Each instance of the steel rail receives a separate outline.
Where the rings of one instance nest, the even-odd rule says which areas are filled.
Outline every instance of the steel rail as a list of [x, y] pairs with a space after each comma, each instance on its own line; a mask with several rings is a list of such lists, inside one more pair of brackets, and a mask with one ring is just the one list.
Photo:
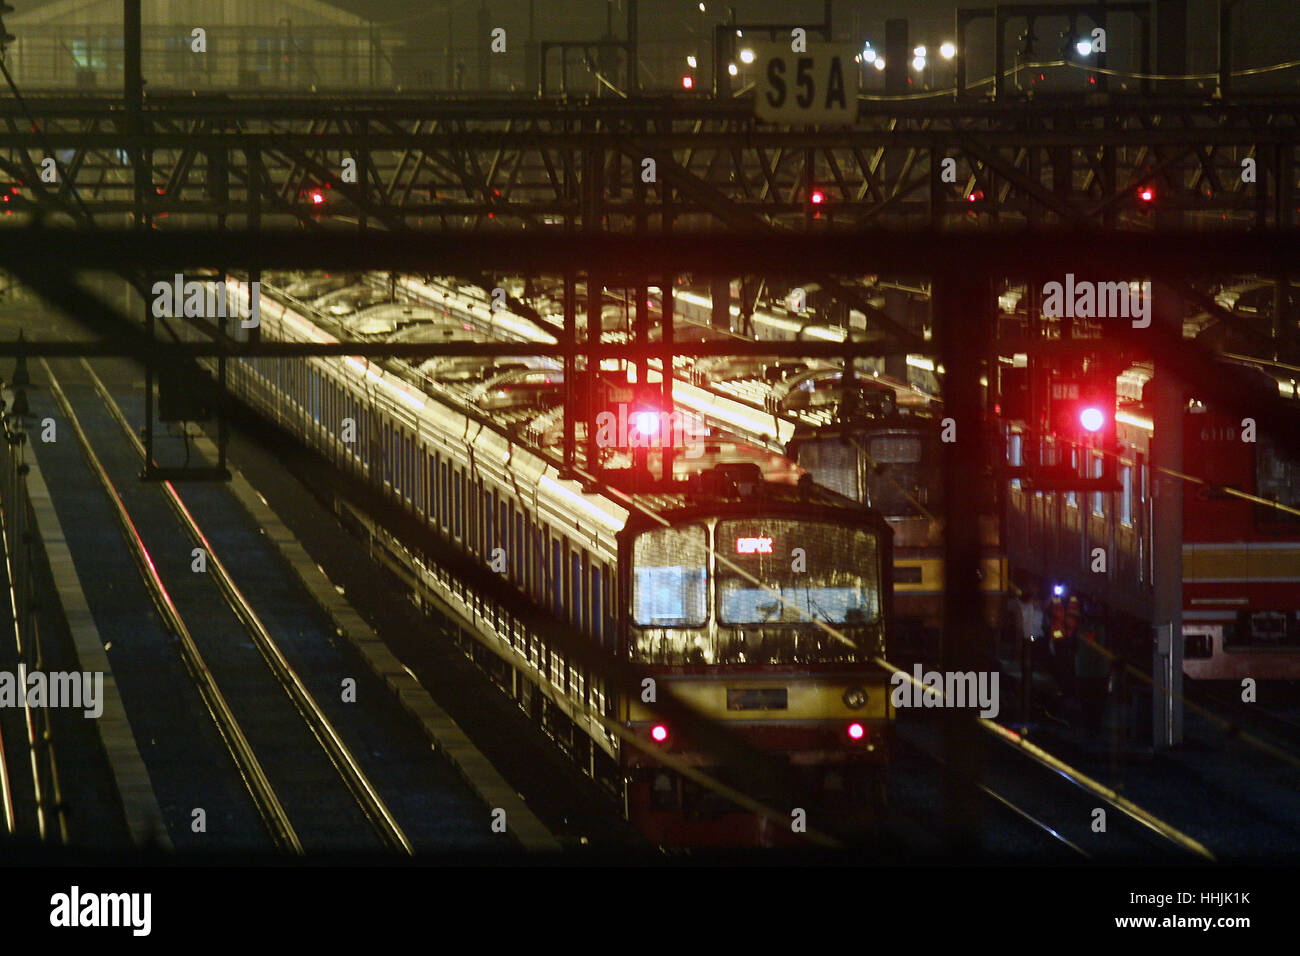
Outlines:
[[70, 424], [87, 461], [107, 495], [131, 553], [137, 564], [143, 581], [166, 624], [179, 640], [183, 658], [218, 729], [226, 743], [269, 833], [278, 847], [302, 855], [304, 850], [285, 809], [232, 710], [219, 688], [161, 578], [154, 562], [108, 473], [92, 446], [57, 378], [46, 362], [42, 360], [54, 398]]
[[[205, 552], [208, 569], [231, 607], [254, 640], [267, 663], [290, 697], [380, 837], [391, 847], [413, 856], [414, 849], [395, 817], [329, 719], [285, 656], [259, 616], [235, 582], [170, 481], [162, 481], [161, 485], [170, 504], [192, 539]], [[146, 449], [100, 378], [83, 358], [81, 363], [91, 378], [96, 392], [143, 461]]]

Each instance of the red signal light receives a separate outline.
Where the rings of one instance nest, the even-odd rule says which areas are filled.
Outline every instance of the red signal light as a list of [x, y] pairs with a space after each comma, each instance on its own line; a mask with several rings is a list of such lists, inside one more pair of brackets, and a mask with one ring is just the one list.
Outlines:
[[643, 436], [652, 437], [659, 433], [660, 418], [657, 412], [651, 411], [636, 411], [631, 417], [632, 426]]
[[318, 190], [312, 190], [309, 195], [310, 200], [313, 205], [321, 205], [324, 201], [324, 196], [322, 191]]
[[1095, 433], [1101, 430], [1105, 426], [1106, 416], [1102, 410], [1093, 406], [1087, 406], [1080, 411], [1079, 418], [1080, 425], [1088, 432]]
[[682, 78], [682, 85], [684, 89], [689, 90], [693, 89], [694, 81], [692, 76], [688, 75], [684, 75]]
[[1138, 192], [1138, 198], [1143, 202], [1152, 202], [1155, 197], [1155, 193], [1154, 188], [1148, 185], [1140, 188]]
[[668, 739], [669, 733], [668, 728], [663, 724], [656, 724], [651, 728], [650, 735], [653, 740], [658, 743], [663, 743]]
[[821, 205], [825, 203], [826, 195], [820, 188], [812, 189], [809, 198], [812, 205]]
[[849, 724], [846, 731], [849, 738], [853, 740], [861, 740], [865, 734], [865, 727], [859, 722], [854, 722]]

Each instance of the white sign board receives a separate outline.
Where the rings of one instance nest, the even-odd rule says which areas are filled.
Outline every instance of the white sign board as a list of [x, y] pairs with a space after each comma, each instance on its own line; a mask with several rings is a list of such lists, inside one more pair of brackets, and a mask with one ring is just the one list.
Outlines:
[[851, 45], [831, 44], [810, 44], [806, 52], [792, 53], [790, 43], [755, 44], [755, 62], [758, 68], [755, 105], [758, 118], [767, 122], [829, 124], [852, 124], [856, 119], [859, 82], [859, 66], [854, 59], [857, 51]]

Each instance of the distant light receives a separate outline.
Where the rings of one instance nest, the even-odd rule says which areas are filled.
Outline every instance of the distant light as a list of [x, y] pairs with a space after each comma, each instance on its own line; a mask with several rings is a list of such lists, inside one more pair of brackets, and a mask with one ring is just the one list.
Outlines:
[[728, 71], [729, 75], [734, 76], [738, 75], [738, 66], [734, 63], [728, 64]]
[[698, 65], [696, 55], [687, 55], [686, 60], [688, 65], [691, 69], [695, 69]]
[[682, 78], [682, 84], [683, 88], [689, 90], [693, 88], [693, 77], [689, 75], [684, 75]]
[[927, 54], [927, 48], [923, 45], [918, 45], [913, 49], [914, 56], [919, 57], [925, 57]]
[[310, 194], [310, 200], [314, 205], [318, 205], [324, 203], [324, 194], [319, 190], [313, 190]]
[[1065, 591], [1064, 585], [1057, 584], [1052, 587], [1053, 595], [1059, 597], [1063, 595]]
[[1144, 202], [1151, 202], [1155, 197], [1155, 193], [1153, 187], [1149, 186], [1144, 186], [1139, 190], [1138, 195], [1139, 199]]
[[940, 47], [940, 54], [943, 59], [950, 60], [955, 57], [956, 47], [954, 43], [950, 41], [944, 41]]
[[1075, 45], [1075, 49], [1079, 56], [1087, 56], [1091, 54], [1092, 50], [1092, 45], [1091, 40], [1085, 38], [1077, 41]]
[[650, 734], [653, 740], [659, 743], [665, 742], [669, 735], [668, 728], [662, 724], [657, 724], [651, 729]]
[[740, 51], [739, 56], [741, 61], [746, 64], [749, 64], [753, 62], [755, 58], [755, 54], [753, 50], [749, 48], [745, 48]]
[[737, 28], [736, 32], [736, 36], [739, 37], [743, 37], [743, 31]]
[[920, 72], [924, 70], [927, 62], [925, 56], [919, 56], [914, 57], [911, 64], [914, 71]]
[[873, 62], [874, 67], [878, 71], [882, 71], [886, 68], [886, 64], [884, 58], [878, 56]]
[[877, 62], [877, 55], [875, 51], [868, 46], [861, 55], [864, 60], [868, 63], [873, 63]]
[[861, 740], [865, 734], [865, 728], [860, 722], [853, 722], [848, 725], [847, 730], [847, 734], [851, 740]]
[[706, 7], [705, 3], [701, 2], [698, 4], [698, 8], [701, 13], [706, 13]]
[[812, 205], [820, 205], [824, 203], [826, 198], [824, 191], [820, 189], [815, 189], [811, 191], [809, 198]]
[[1089, 432], [1096, 432], [1102, 429], [1105, 423], [1105, 416], [1102, 410], [1098, 408], [1089, 406], [1083, 409], [1080, 414], [1080, 423], [1085, 430]]

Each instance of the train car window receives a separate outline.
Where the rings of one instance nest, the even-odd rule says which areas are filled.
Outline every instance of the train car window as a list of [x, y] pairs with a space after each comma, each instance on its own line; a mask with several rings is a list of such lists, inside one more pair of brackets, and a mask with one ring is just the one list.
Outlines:
[[540, 602], [545, 601], [546, 589], [546, 570], [547, 536], [542, 524], [534, 524], [532, 549], [533, 587], [532, 592], [534, 599]]
[[513, 542], [514, 554], [512, 558], [512, 565], [516, 570], [514, 577], [517, 583], [522, 587], [526, 587], [525, 576], [527, 565], [527, 556], [526, 551], [527, 545], [526, 530], [523, 513], [516, 510], [514, 514], [515, 533]]
[[439, 493], [438, 506], [439, 524], [442, 529], [447, 530], [450, 526], [449, 514], [451, 509], [449, 463], [439, 456], [438, 462], [439, 474]]
[[632, 621], [636, 626], [657, 628], [702, 627], [707, 621], [707, 571], [709, 559], [707, 533], [704, 527], [692, 525], [646, 531], [639, 535], [634, 542], [632, 557]]
[[[1102, 516], [1105, 512], [1105, 492], [1092, 492], [1091, 512], [1096, 516]], [[1091, 463], [1092, 478], [1101, 478], [1104, 470], [1104, 461], [1100, 454], [1093, 456]]]
[[454, 475], [454, 488], [452, 513], [454, 524], [454, 536], [457, 541], [463, 540], [462, 536], [463, 528], [463, 497], [464, 475], [458, 468]]
[[602, 649], [606, 643], [606, 631], [604, 617], [604, 594], [603, 589], [604, 583], [603, 566], [598, 562], [592, 561], [590, 568], [590, 583], [592, 634]]
[[572, 625], [581, 630], [585, 630], [584, 621], [586, 614], [584, 605], [585, 597], [582, 574], [582, 555], [577, 549], [570, 549], [570, 611], [569, 618]]
[[516, 563], [517, 541], [514, 537], [511, 516], [510, 504], [503, 496], [499, 496], [498, 503], [498, 522], [500, 546], [505, 549], [506, 564], [508, 577], [514, 577], [510, 570]]
[[591, 574], [592, 568], [590, 560], [584, 552], [582, 559], [582, 577], [583, 587], [582, 620], [581, 625], [583, 633], [589, 637], [593, 635], [592, 621], [593, 617], [592, 606], [595, 599]]
[[1120, 508], [1119, 519], [1121, 524], [1132, 527], [1133, 521], [1133, 468], [1128, 465], [1119, 465], [1119, 474], [1121, 487], [1119, 504]]
[[1277, 610], [1243, 610], [1238, 612], [1234, 625], [1224, 627], [1224, 646], [1228, 649], [1292, 649], [1300, 647], [1300, 612]]
[[399, 426], [394, 426], [392, 434], [393, 472], [392, 484], [397, 496], [401, 496], [403, 483], [404, 459], [404, 436]]
[[564, 607], [564, 571], [562, 550], [563, 546], [560, 537], [552, 538], [551, 547], [551, 567], [552, 609], [558, 615], [563, 615]]
[[[1300, 462], [1284, 453], [1271, 438], [1262, 435], [1256, 445], [1256, 495], [1291, 508], [1300, 508]], [[1295, 515], [1267, 505], [1256, 505], [1256, 519], [1259, 524], [1295, 524], [1299, 519]]]
[[[1009, 437], [1008, 459], [1012, 467], [1019, 467], [1023, 465], [1023, 435], [1017, 432], [1012, 432]], [[1011, 488], [1017, 491], [1021, 490], [1021, 479], [1013, 479], [1010, 483]]]
[[478, 512], [478, 483], [467, 473], [466, 478], [466, 486], [465, 517], [466, 523], [464, 540], [468, 549], [472, 552], [476, 552], [479, 546], [477, 536], [479, 523]]
[[[717, 571], [717, 617], [719, 624], [790, 624], [818, 620], [830, 623], [856, 622], [866, 624], [880, 620], [881, 597], [878, 541], [874, 533], [865, 529], [790, 519], [753, 518], [718, 522], [714, 547], [734, 565], [738, 565], [763, 586], [756, 586], [752, 580], [720, 562]], [[790, 555], [796, 546], [805, 550], [806, 570], [792, 571]]]

